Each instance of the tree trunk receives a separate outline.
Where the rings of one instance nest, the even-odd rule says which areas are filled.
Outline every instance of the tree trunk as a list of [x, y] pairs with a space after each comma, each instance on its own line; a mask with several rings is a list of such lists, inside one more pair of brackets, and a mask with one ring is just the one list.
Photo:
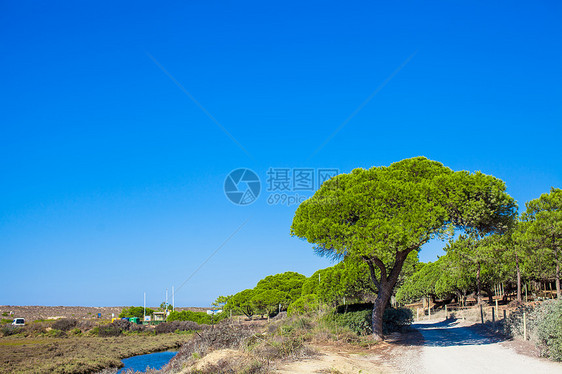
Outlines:
[[[398, 252], [393, 266], [388, 276], [387, 273], [386, 267], [382, 261], [375, 257], [368, 258], [366, 257], [363, 258], [369, 266], [371, 278], [378, 290], [377, 297], [375, 300], [372, 313], [372, 327], [374, 340], [379, 341], [384, 340], [383, 331], [383, 317], [384, 311], [391, 298], [393, 290], [397, 282], [404, 263], [408, 254], [411, 250], [417, 248], [413, 248], [405, 251]], [[376, 279], [374, 268], [375, 265], [380, 269], [380, 280]]]
[[519, 259], [517, 253], [515, 255], [516, 264], [517, 278], [517, 302], [520, 303], [522, 302], [521, 285], [521, 274], [520, 270]]
[[481, 285], [481, 281], [480, 276], [481, 268], [480, 263], [478, 263], [477, 274], [476, 273], [477, 287], [477, 303], [479, 306], [482, 302], [481, 291], [482, 288]]
[[384, 340], [383, 331], [383, 315], [387, 304], [392, 292], [393, 286], [390, 285], [390, 283], [385, 282], [385, 285], [381, 284], [377, 297], [374, 303], [372, 314], [372, 320], [373, 338], [378, 341]]

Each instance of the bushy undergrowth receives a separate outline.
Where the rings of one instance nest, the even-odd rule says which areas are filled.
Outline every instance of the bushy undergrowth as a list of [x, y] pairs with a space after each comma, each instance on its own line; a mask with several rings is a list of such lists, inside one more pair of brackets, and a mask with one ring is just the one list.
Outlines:
[[[372, 334], [372, 304], [359, 304], [357, 305], [349, 306], [348, 311], [345, 313], [343, 308], [338, 308], [339, 313], [336, 312], [335, 319], [339, 324], [348, 328], [352, 331], [359, 335], [367, 335]], [[388, 334], [394, 332], [401, 331], [403, 327], [408, 326], [413, 322], [413, 314], [411, 310], [406, 308], [387, 308], [383, 315], [383, 333]]]
[[5, 325], [0, 328], [0, 332], [4, 337], [14, 335], [20, 333], [22, 330], [22, 328], [20, 327], [9, 325]]
[[199, 324], [205, 324], [209, 325], [211, 324], [215, 324], [227, 318], [227, 313], [220, 313], [217, 315], [210, 315], [206, 313], [202, 312], [194, 312], [186, 310], [179, 312], [175, 311], [171, 312], [167, 319], [168, 322], [179, 321], [190, 321], [195, 322]]
[[314, 294], [308, 294], [302, 296], [289, 305], [287, 312], [288, 316], [309, 314], [310, 313], [316, 311], [320, 308], [320, 302], [318, 296]]
[[64, 318], [58, 320], [53, 323], [52, 328], [55, 329], [63, 331], [68, 331], [77, 327], [78, 323], [79, 322], [75, 319]]
[[521, 306], [516, 311], [511, 313], [504, 325], [505, 331], [510, 336], [519, 338], [523, 337], [523, 312], [525, 312], [526, 317], [527, 335], [529, 340], [535, 343], [539, 350], [541, 356], [557, 361], [562, 361], [562, 300], [549, 300], [536, 305]]

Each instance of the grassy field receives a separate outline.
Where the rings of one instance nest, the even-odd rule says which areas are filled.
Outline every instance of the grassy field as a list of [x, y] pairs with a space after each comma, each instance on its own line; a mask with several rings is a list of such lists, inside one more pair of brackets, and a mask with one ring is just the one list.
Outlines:
[[149, 353], [178, 347], [192, 338], [190, 334], [178, 334], [174, 333], [154, 335], [141, 333], [113, 337], [105, 337], [83, 336], [58, 338], [44, 337], [15, 337], [11, 336], [0, 338], [0, 373], [94, 373], [108, 367], [118, 367], [122, 366], [120, 359], [136, 355]]

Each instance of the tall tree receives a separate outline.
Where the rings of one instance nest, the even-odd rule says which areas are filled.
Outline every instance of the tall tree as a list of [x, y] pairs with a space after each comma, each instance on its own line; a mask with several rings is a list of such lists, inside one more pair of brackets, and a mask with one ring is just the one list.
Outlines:
[[291, 228], [291, 234], [303, 238], [314, 244], [317, 254], [335, 257], [347, 256], [363, 260], [369, 267], [371, 280], [377, 289], [372, 315], [374, 339], [383, 340], [382, 316], [392, 294], [407, 256], [434, 237], [447, 235], [454, 227], [460, 227], [467, 231], [483, 234], [504, 229], [515, 213], [516, 203], [505, 191], [505, 185], [500, 179], [480, 173], [455, 172], [439, 163], [422, 157], [417, 157], [397, 162], [387, 167], [374, 167], [368, 170], [356, 169], [349, 174], [341, 174], [323, 183], [317, 192], [298, 207]]
[[528, 240], [532, 246], [549, 251], [553, 255], [555, 266], [555, 277], [557, 297], [561, 298], [560, 273], [560, 269], [562, 242], [562, 190], [557, 188], [551, 188], [550, 193], [541, 195], [538, 199], [532, 200], [526, 203], [526, 211], [523, 215], [523, 220], [528, 223], [526, 234]]

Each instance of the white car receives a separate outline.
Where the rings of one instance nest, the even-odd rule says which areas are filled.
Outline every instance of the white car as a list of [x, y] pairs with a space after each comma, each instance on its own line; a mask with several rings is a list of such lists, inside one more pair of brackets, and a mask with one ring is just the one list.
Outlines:
[[17, 326], [23, 326], [25, 325], [25, 321], [24, 318], [15, 318], [12, 323], [12, 325]]

